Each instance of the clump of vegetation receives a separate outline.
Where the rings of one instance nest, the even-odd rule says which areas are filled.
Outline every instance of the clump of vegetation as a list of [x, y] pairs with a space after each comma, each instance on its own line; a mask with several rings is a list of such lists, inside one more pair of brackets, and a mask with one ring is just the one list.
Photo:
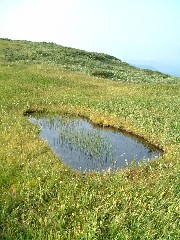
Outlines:
[[[179, 185], [180, 133], [180, 124], [179, 120], [180, 112], [180, 84], [179, 79], [153, 72], [148, 73], [132, 67], [112, 57], [106, 55], [93, 53], [67, 48], [50, 43], [35, 43], [23, 41], [12, 41], [5, 39], [0, 39], [0, 48], [0, 155], [1, 159], [0, 170], [0, 239], [126, 239], [179, 239]], [[130, 166], [125, 170], [120, 170], [114, 173], [110, 172], [82, 174], [70, 169], [54, 155], [45, 142], [38, 138], [38, 127], [30, 123], [24, 113], [29, 111], [60, 112], [84, 116], [98, 123], [120, 127], [142, 136], [161, 148], [166, 152], [161, 158], [138, 167]], [[92, 76], [91, 72], [108, 70], [120, 74], [114, 82], [104, 78]]]

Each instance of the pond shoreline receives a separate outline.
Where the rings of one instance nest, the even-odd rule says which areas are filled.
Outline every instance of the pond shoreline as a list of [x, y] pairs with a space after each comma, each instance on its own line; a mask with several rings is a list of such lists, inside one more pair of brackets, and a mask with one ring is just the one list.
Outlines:
[[79, 117], [84, 119], [95, 126], [98, 127], [108, 128], [113, 130], [117, 130], [123, 133], [128, 135], [128, 134], [132, 137], [138, 138], [140, 142], [141, 141], [146, 143], [153, 149], [159, 151], [163, 154], [165, 153], [165, 150], [163, 148], [156, 144], [151, 141], [142, 135], [128, 129], [123, 128], [122, 126], [120, 127], [116, 125], [110, 124], [105, 124], [94, 121], [93, 119], [80, 113], [76, 113], [76, 114], [68, 112], [61, 111], [59, 112], [51, 112], [46, 109], [29, 109], [23, 112], [24, 117], [25, 116], [28, 116], [32, 114], [39, 114], [52, 115], [57, 114], [57, 115], [62, 113], [64, 115], [75, 117]]
[[120, 168], [124, 168], [131, 163], [138, 165], [142, 161], [144, 162], [159, 158], [162, 154], [162, 152], [158, 150], [152, 145], [143, 139], [129, 133], [120, 129], [107, 126], [102, 126], [95, 124], [90, 120], [83, 117], [75, 116], [64, 114], [57, 114], [50, 115], [39, 112], [33, 113], [28, 115], [30, 123], [38, 124], [40, 128], [39, 137], [47, 141], [48, 144], [55, 153], [67, 164], [71, 167], [81, 171], [102, 171], [110, 169], [113, 171]]

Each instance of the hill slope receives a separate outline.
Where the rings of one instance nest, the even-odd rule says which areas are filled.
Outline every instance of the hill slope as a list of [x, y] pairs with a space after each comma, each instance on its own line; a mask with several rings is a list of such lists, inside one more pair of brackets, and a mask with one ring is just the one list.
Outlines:
[[107, 78], [113, 80], [123, 81], [128, 82], [158, 82], [156, 83], [165, 82], [178, 82], [177, 78], [155, 71], [144, 69], [140, 69], [126, 63], [112, 56], [102, 53], [87, 52], [82, 50], [60, 46], [56, 44], [52, 43], [40, 42], [40, 43], [25, 41], [12, 41], [8, 39], [0, 39], [0, 45], [2, 45], [0, 53], [1, 57], [3, 61], [12, 62], [37, 63], [46, 63], [60, 66], [66, 69], [83, 72], [92, 76]]

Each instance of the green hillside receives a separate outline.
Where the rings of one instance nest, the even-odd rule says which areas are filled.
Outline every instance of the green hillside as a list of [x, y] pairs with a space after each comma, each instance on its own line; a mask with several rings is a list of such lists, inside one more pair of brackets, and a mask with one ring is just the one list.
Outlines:
[[[142, 70], [129, 65], [112, 56], [100, 53], [90, 53], [85, 51], [59, 46], [53, 43], [36, 43], [25, 41], [14, 41], [7, 39], [0, 39], [0, 173], [0, 239], [56, 239], [75, 239], [130, 240], [179, 239], [180, 185], [179, 186], [180, 169], [180, 79], [149, 70]], [[39, 127], [29, 122], [28, 117], [29, 112], [39, 112], [50, 115], [59, 114], [65, 114], [84, 117], [96, 124], [122, 129], [140, 136], [163, 151], [163, 155], [158, 159], [152, 160], [147, 163], [142, 163], [138, 166], [131, 164], [124, 170], [120, 169], [114, 172], [107, 171], [102, 173], [95, 172], [87, 173], [81, 173], [70, 168], [52, 152], [47, 143], [38, 137]]]
[[175, 82], [178, 80], [174, 77], [170, 77], [169, 75], [165, 74], [155, 71], [137, 68], [126, 63], [112, 56], [102, 53], [98, 53], [88, 52], [72, 48], [63, 47], [53, 43], [39, 43], [24, 41], [16, 41], [6, 40], [1, 39], [1, 44], [5, 45], [1, 51], [4, 61], [13, 62], [19, 62], [35, 64], [45, 63], [59, 66], [69, 70], [78, 71], [85, 73], [92, 76], [102, 77], [114, 80], [129, 82]]

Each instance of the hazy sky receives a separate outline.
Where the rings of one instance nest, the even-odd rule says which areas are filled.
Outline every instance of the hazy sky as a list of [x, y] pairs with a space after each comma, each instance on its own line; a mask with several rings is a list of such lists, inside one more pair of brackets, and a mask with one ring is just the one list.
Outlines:
[[158, 60], [172, 61], [176, 60], [180, 61], [180, 0], [0, 0], [0, 37], [15, 39], [22, 39], [34, 41], [39, 41], [54, 42], [64, 46], [73, 47], [89, 51], [102, 52], [115, 56], [123, 60]]

